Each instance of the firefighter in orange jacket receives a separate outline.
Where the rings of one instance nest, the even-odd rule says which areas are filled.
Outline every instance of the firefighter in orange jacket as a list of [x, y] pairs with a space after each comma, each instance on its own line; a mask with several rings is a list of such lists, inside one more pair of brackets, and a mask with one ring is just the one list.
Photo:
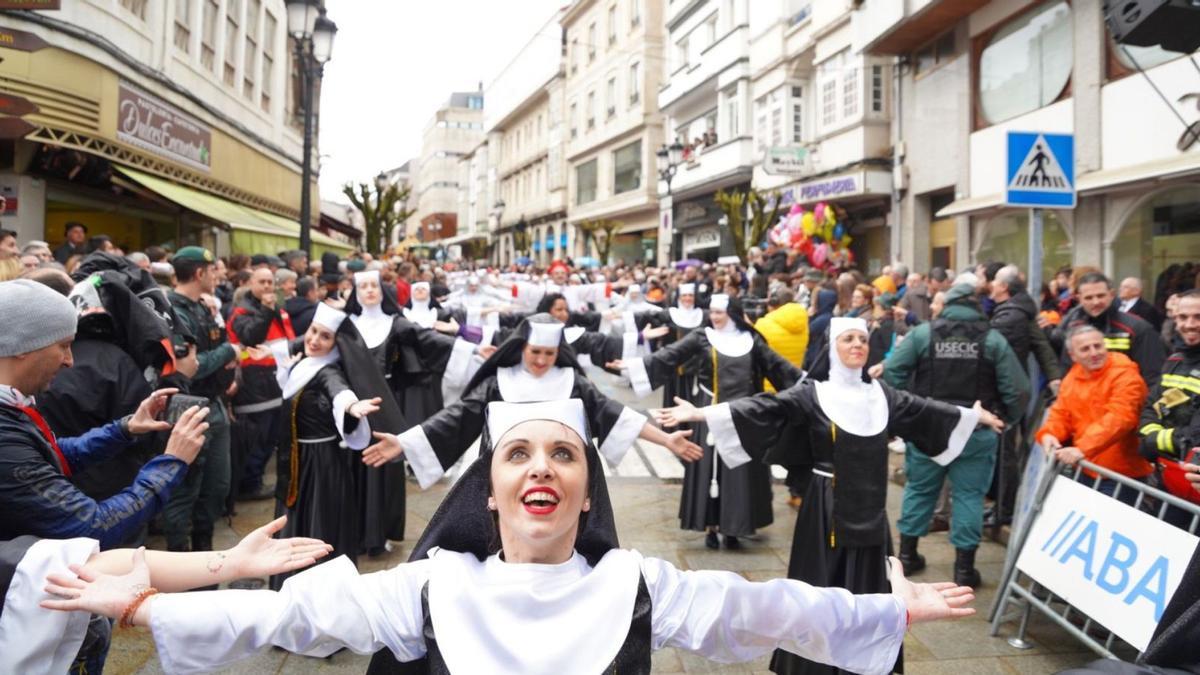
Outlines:
[[[1036, 436], [1046, 450], [1067, 464], [1074, 464], [1082, 459], [1133, 479], [1143, 480], [1153, 472], [1153, 466], [1139, 454], [1138, 418], [1148, 390], [1137, 365], [1124, 354], [1107, 351], [1103, 332], [1087, 324], [1070, 329], [1065, 340], [1074, 364], [1061, 384], [1059, 396], [1050, 409], [1046, 423], [1037, 431]], [[1124, 488], [1116, 493], [1118, 499], [1131, 505], [1135, 502], [1138, 492]], [[1104, 477], [1097, 488], [1111, 497], [1118, 483]], [[1080, 481], [1091, 483], [1097, 474], [1085, 469]]]

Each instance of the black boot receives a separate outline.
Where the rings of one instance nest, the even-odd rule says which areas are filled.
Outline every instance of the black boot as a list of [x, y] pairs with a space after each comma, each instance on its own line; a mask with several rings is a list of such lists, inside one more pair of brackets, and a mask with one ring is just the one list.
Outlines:
[[981, 583], [981, 577], [979, 572], [974, 565], [976, 549], [956, 549], [956, 557], [954, 569], [954, 580], [956, 584], [973, 588], [977, 588]]
[[902, 565], [905, 576], [910, 576], [922, 570], [926, 567], [926, 562], [924, 557], [917, 552], [918, 547], [919, 537], [903, 535], [901, 535], [900, 540], [899, 559]]
[[712, 549], [718, 549], [720, 545], [718, 535], [715, 531], [710, 530], [706, 536], [705, 544], [707, 548]]
[[741, 544], [739, 540], [736, 536], [724, 535], [724, 541], [725, 547], [732, 550], [741, 549]]

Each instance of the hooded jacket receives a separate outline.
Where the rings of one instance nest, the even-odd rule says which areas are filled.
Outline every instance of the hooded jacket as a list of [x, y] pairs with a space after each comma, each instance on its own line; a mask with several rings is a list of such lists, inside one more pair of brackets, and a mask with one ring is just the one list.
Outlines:
[[[800, 305], [792, 301], [768, 313], [756, 322], [754, 327], [766, 339], [768, 346], [794, 366], [801, 367], [805, 357], [809, 341], [808, 312]], [[764, 391], [770, 392], [776, 391], [769, 381], [764, 380]]]
[[[1088, 461], [1133, 478], [1140, 478], [1152, 473], [1152, 466], [1138, 454], [1138, 416], [1148, 391], [1136, 364], [1123, 354], [1110, 353], [1104, 366], [1092, 373], [1079, 364], [1074, 364], [1062, 382], [1058, 398], [1050, 408], [1046, 422], [1035, 434], [1039, 442], [1044, 434], [1051, 434], [1066, 446], [1074, 446], [1080, 449]], [[1094, 472], [1084, 470], [1087, 475], [1094, 477]]]
[[[1009, 425], [1021, 419], [1030, 391], [1030, 381], [1006, 339], [996, 329], [990, 329], [984, 340], [983, 358], [993, 365], [998, 397], [1004, 409], [996, 412]], [[920, 361], [929, 357], [932, 323], [925, 323], [911, 329], [906, 339], [899, 343], [885, 362], [884, 379], [892, 386], [901, 389], [911, 389], [911, 380]], [[976, 298], [974, 287], [968, 284], [957, 284], [946, 293], [946, 304], [938, 318], [950, 321], [986, 321]]]
[[1023, 366], [1027, 365], [1029, 354], [1033, 354], [1047, 380], [1057, 380], [1062, 378], [1063, 370], [1045, 333], [1037, 323], [1038, 307], [1030, 295], [1023, 290], [1014, 294], [1007, 300], [997, 305], [993, 310], [990, 321], [991, 327], [1003, 335], [1015, 353], [1019, 363]]

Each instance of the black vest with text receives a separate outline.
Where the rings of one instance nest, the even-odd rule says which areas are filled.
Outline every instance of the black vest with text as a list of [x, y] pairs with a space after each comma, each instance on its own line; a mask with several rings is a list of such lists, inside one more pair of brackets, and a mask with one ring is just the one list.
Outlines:
[[969, 408], [978, 400], [989, 410], [995, 412], [1000, 408], [994, 364], [985, 358], [985, 343], [990, 327], [987, 321], [954, 321], [938, 319], [931, 323], [929, 350], [917, 364], [914, 392], [933, 399]]

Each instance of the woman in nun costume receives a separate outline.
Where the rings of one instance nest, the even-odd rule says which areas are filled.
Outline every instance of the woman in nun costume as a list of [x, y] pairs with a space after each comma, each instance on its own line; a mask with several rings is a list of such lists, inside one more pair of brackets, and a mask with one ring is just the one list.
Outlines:
[[[338, 343], [343, 355], [343, 367], [350, 381], [366, 395], [378, 396], [382, 400], [380, 413], [371, 420], [376, 431], [399, 434], [443, 407], [440, 388], [430, 389], [424, 376], [431, 372], [447, 372], [459, 386], [465, 383], [476, 345], [429, 330], [404, 317], [393, 296], [382, 284], [379, 271], [355, 272], [354, 285], [344, 309], [349, 317], [338, 333]], [[358, 472], [361, 518], [362, 552], [377, 556], [386, 550], [388, 540], [403, 540], [406, 520], [406, 477], [403, 462], [398, 462], [382, 468], [359, 466]], [[409, 387], [410, 379], [422, 385], [416, 388]], [[384, 387], [379, 388], [380, 373], [385, 380]]]
[[[613, 367], [627, 369], [636, 394], [644, 397], [656, 387], [677, 378], [680, 366], [697, 363], [695, 388], [689, 396], [702, 406], [749, 397], [760, 391], [765, 377], [779, 390], [792, 386], [803, 373], [770, 349], [763, 338], [747, 323], [739, 303], [723, 294], [712, 295], [709, 308], [710, 328], [690, 332], [682, 339], [648, 357], [614, 362]], [[728, 548], [739, 548], [739, 537], [748, 536], [773, 521], [770, 467], [762, 462], [747, 463], [735, 468], [719, 462], [707, 427], [702, 420], [693, 429], [705, 452], [700, 461], [686, 465], [679, 514], [682, 529], [707, 532], [706, 544], [710, 549], [719, 547], [718, 531]]]
[[[340, 351], [335, 342], [338, 329], [347, 316], [342, 312], [321, 302], [303, 339], [303, 352], [278, 364], [278, 376], [284, 399], [285, 435], [277, 467], [277, 502], [289, 519], [282, 536], [303, 536], [321, 539], [331, 544], [335, 553], [356, 560], [360, 547], [361, 514], [358, 494], [359, 452], [369, 444], [372, 430], [364, 417], [379, 410], [379, 397], [361, 401], [351, 389], [339, 364]], [[279, 589], [285, 578], [283, 574], [271, 577], [271, 588]]]
[[[694, 282], [679, 284], [677, 305], [664, 309], [656, 309], [636, 316], [637, 324], [644, 329], [647, 325], [656, 328], [667, 327], [667, 333], [661, 338], [659, 350], [681, 340], [688, 334], [703, 326], [707, 320], [704, 310], [695, 305], [696, 290]], [[691, 401], [695, 390], [695, 377], [700, 365], [701, 355], [676, 367], [674, 376], [663, 382], [663, 405], [669, 407], [674, 405], [674, 399], [677, 395]]]
[[664, 446], [681, 458], [691, 460], [699, 457], [699, 448], [688, 440], [691, 431], [680, 431], [668, 434], [650, 423], [645, 416], [605, 396], [588, 380], [563, 336], [563, 325], [549, 315], [533, 315], [484, 363], [468, 384], [462, 398], [419, 425], [399, 435], [376, 433], [377, 442], [363, 453], [363, 461], [372, 466], [381, 466], [403, 454], [423, 490], [438, 481], [481, 435], [487, 403], [495, 401], [526, 402], [579, 398], [584, 401], [591, 428], [601, 440], [600, 451], [612, 467], [617, 466], [638, 437]]
[[757, 658], [777, 647], [861, 673], [882, 673], [894, 662], [909, 623], [970, 615], [971, 589], [948, 584], [914, 584], [904, 579], [895, 563], [896, 592], [861, 596], [784, 579], [757, 584], [725, 571], [680, 571], [668, 562], [618, 548], [611, 506], [582, 400], [570, 399], [530, 404], [490, 403], [484, 450], [444, 500], [418, 544], [418, 560], [363, 576], [343, 557], [293, 576], [281, 590], [138, 595], [147, 574], [136, 562], [131, 573], [57, 587], [64, 599], [49, 602], [53, 608], [129, 615], [132, 624], [149, 627], [166, 673], [198, 672], [226, 667], [272, 646], [307, 655], [323, 656], [345, 647], [362, 654], [385, 648], [404, 662], [422, 661], [423, 673], [650, 673], [652, 650], [673, 646], [725, 664]]
[[[795, 447], [798, 453], [812, 453], [791, 463], [812, 465], [812, 479], [801, 503], [794, 534], [788, 576], [817, 586], [845, 588], [854, 593], [886, 592], [888, 588], [888, 558], [891, 542], [885, 504], [888, 477], [887, 440], [896, 434], [914, 442], [918, 448], [940, 449], [932, 460], [945, 465], [959, 455], [977, 423], [998, 427], [1003, 423], [978, 405], [968, 409], [915, 396], [875, 380], [864, 382], [861, 372], [868, 356], [868, 329], [864, 319], [835, 317], [830, 325], [829, 380], [824, 382], [803, 381], [777, 394], [762, 394], [698, 409], [682, 399], [677, 407], [659, 411], [658, 418], [666, 427], [690, 421], [705, 422], [726, 465], [754, 464], [776, 444], [785, 428], [795, 425], [807, 438]], [[778, 650], [770, 667], [777, 673], [835, 673], [834, 667]]]

